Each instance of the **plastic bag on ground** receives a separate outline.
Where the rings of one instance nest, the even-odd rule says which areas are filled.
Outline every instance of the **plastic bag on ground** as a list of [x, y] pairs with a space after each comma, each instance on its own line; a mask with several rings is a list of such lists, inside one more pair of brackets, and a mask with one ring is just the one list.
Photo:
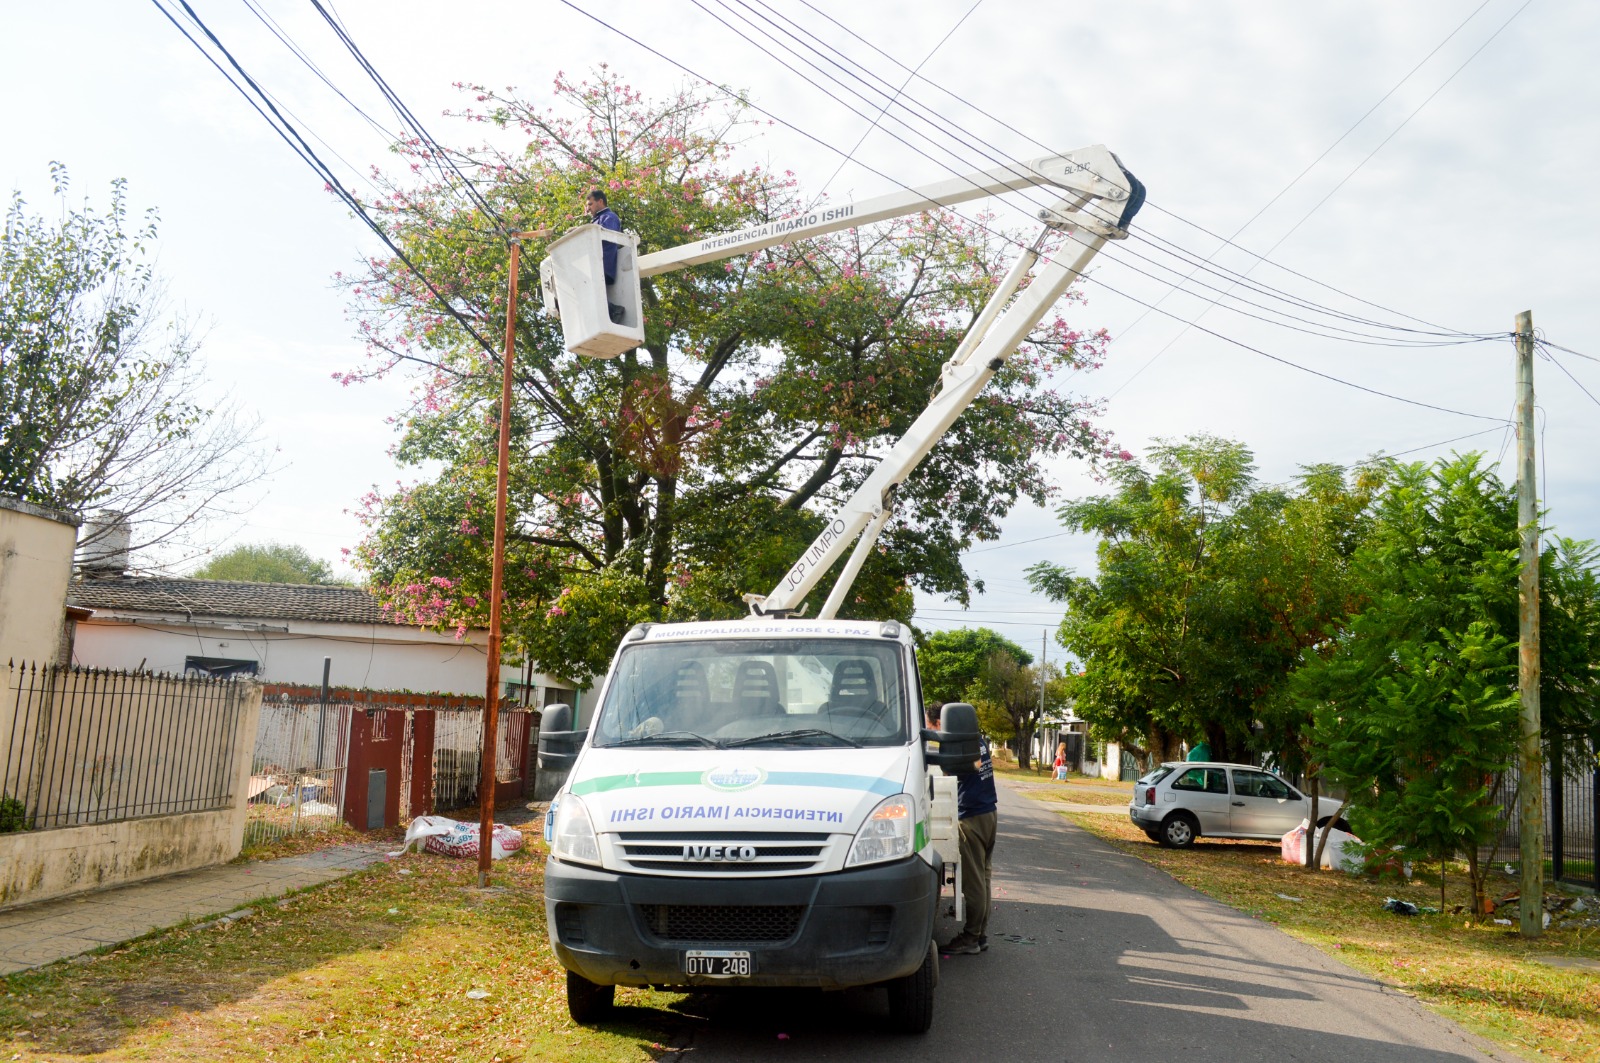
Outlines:
[[[454, 821], [445, 816], [417, 816], [408, 827], [404, 845], [401, 850], [388, 854], [395, 857], [404, 854], [415, 842], [420, 850], [458, 857], [476, 857], [479, 852], [479, 824]], [[491, 855], [493, 859], [502, 859], [523, 846], [522, 834], [510, 826], [497, 823], [492, 826]]]
[[[1358, 871], [1362, 869], [1362, 859], [1359, 852], [1360, 840], [1350, 833], [1336, 828], [1325, 827], [1318, 830], [1313, 838], [1313, 846], [1321, 844], [1324, 833], [1329, 834], [1321, 855], [1320, 866], [1325, 869], [1345, 871]], [[1281, 838], [1281, 857], [1284, 862], [1302, 866], [1305, 862], [1305, 847], [1308, 823], [1304, 820]]]
[[1320, 844], [1322, 833], [1327, 832], [1327, 839], [1320, 864], [1322, 868], [1341, 871], [1356, 872], [1363, 869], [1364, 863], [1360, 840], [1348, 832], [1336, 828], [1328, 827], [1318, 831], [1317, 840]]
[[1307, 824], [1303, 820], [1302, 823], [1282, 836], [1281, 843], [1281, 857], [1284, 862], [1299, 865], [1304, 865], [1304, 849]]

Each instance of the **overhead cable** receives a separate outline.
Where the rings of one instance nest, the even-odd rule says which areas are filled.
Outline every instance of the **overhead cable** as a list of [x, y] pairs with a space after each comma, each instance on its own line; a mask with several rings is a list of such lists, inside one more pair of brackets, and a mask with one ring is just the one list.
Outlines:
[[[1498, 421], [1496, 417], [1458, 410], [1404, 397], [1352, 382], [1273, 354], [1201, 326], [1195, 325], [1201, 331], [1263, 357], [1348, 387], [1378, 396], [1432, 410], [1470, 418]], [[563, 5], [600, 25], [616, 36], [673, 65], [706, 84], [716, 84], [699, 72], [629, 34], [595, 14], [579, 6], [572, 0], [559, 0]], [[842, 155], [842, 151], [830, 143], [746, 98], [734, 96], [744, 105], [823, 148]], [[967, 216], [960, 214], [968, 223], [1018, 248], [1026, 246], [1015, 238]], [[1111, 286], [1093, 276], [1086, 279], [1143, 306], [1151, 305]], [[863, 166], [870, 172], [904, 190], [916, 191], [903, 182], [871, 167]], [[1181, 322], [1186, 320], [1167, 311], [1158, 311]], [[1049, 255], [1041, 255], [1041, 259], [1048, 260]]]

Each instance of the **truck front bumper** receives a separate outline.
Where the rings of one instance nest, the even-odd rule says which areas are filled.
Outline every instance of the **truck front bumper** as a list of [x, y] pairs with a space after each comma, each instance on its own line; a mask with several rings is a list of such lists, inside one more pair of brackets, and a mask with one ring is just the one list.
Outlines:
[[[551, 942], [562, 964], [593, 983], [642, 986], [799, 986], [839, 988], [874, 984], [913, 973], [927, 956], [939, 894], [938, 871], [918, 857], [891, 864], [823, 875], [747, 879], [659, 877], [617, 873], [550, 860], [545, 873], [546, 912]], [[684, 954], [689, 949], [739, 950], [750, 953], [752, 971], [748, 977], [720, 978], [684, 974]]]

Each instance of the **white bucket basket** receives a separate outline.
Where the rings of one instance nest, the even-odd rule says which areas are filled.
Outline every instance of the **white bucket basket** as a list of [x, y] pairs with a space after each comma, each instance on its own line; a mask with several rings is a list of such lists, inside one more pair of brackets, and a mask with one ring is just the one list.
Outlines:
[[[637, 265], [637, 235], [631, 232], [615, 232], [590, 223], [573, 229], [550, 244], [539, 271], [545, 312], [560, 319], [565, 347], [570, 352], [607, 360], [641, 345], [644, 339]], [[610, 287], [605, 283], [603, 265], [604, 244], [608, 242], [618, 246], [616, 278]], [[610, 306], [619, 306], [621, 321], [612, 321]]]

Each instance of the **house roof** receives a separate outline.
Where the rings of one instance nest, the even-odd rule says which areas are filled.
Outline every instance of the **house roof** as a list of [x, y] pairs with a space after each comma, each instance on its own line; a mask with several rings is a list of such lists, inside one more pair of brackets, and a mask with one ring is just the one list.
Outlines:
[[392, 614], [385, 612], [376, 598], [363, 589], [350, 587], [154, 577], [114, 577], [74, 579], [69, 586], [69, 604], [100, 610], [122, 610], [219, 618], [276, 619], [341, 623], [398, 625]]

